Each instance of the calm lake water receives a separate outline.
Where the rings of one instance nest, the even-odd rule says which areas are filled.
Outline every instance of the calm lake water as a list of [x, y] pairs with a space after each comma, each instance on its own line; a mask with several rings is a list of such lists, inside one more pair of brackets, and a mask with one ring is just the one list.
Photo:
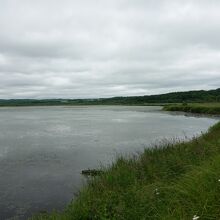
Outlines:
[[172, 114], [161, 111], [161, 107], [135, 107], [113, 106], [93, 106], [85, 107], [30, 107], [0, 108], [0, 219], [25, 219], [32, 214], [41, 211], [56, 209], [61, 210], [68, 204], [80, 187], [85, 181], [80, 173], [82, 169], [91, 168], [95, 168], [102, 164], [109, 164], [115, 158], [117, 154], [130, 155], [128, 154], [142, 151], [144, 147], [149, 147], [156, 141], [166, 138], [182, 137], [196, 135], [207, 130], [210, 126], [214, 124], [217, 120], [213, 118], [191, 117], [180, 114]]

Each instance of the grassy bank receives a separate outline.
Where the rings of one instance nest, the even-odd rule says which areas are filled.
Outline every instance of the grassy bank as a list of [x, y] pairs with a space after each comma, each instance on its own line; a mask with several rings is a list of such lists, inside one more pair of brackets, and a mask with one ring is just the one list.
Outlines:
[[167, 111], [179, 111], [195, 113], [210, 114], [219, 114], [220, 116], [220, 102], [216, 103], [201, 103], [179, 104], [172, 104], [164, 106], [163, 109]]
[[128, 159], [120, 158], [110, 167], [105, 170], [100, 176], [94, 177], [89, 181], [88, 186], [82, 189], [77, 199], [70, 204], [63, 213], [53, 213], [48, 215], [44, 214], [33, 218], [35, 220], [51, 219], [55, 220], [70, 219], [84, 220], [101, 219], [121, 219], [125, 220], [152, 219], [165, 219], [169, 220], [186, 219], [193, 219], [193, 215], [201, 217], [198, 219], [220, 219], [220, 122], [214, 126], [205, 134], [186, 143], [165, 143], [161, 146], [156, 146], [152, 149], [146, 149], [145, 152], [136, 157]]

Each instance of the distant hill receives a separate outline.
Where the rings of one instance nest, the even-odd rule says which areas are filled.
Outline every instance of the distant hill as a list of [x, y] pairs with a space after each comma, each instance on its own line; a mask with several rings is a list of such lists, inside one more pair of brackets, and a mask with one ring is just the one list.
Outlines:
[[130, 97], [114, 97], [110, 98], [88, 99], [44, 99], [40, 100], [36, 99], [11, 99], [7, 100], [3, 99], [0, 99], [0, 106], [26, 106], [59, 105], [142, 105], [162, 103], [166, 104], [167, 103], [181, 103], [188, 102], [193, 103], [202, 102], [220, 102], [220, 88], [214, 90], [205, 91], [205, 90], [194, 91], [180, 92], [174, 92], [165, 94], [157, 95], [136, 96]]

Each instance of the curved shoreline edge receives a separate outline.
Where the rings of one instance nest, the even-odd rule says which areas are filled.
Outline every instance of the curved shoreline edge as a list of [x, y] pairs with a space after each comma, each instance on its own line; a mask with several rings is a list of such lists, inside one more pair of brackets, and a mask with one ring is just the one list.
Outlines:
[[212, 115], [219, 115], [220, 117], [220, 103], [184, 103], [182, 104], [173, 104], [165, 105], [163, 108], [163, 110], [168, 111], [177, 111], [193, 113], [199, 114]]
[[88, 180], [88, 185], [81, 189], [78, 198], [70, 203], [64, 211], [59, 213], [55, 211], [49, 214], [40, 214], [29, 219], [35, 220], [54, 219], [52, 220], [73, 219], [129, 219], [168, 219], [192, 219], [196, 216], [202, 219], [220, 219], [220, 203], [219, 199], [220, 195], [220, 121], [217, 124], [211, 127], [207, 133], [203, 134], [199, 138], [194, 138], [188, 142], [172, 143], [166, 143], [151, 149], [147, 149], [137, 157], [126, 159], [122, 157], [118, 158], [110, 167], [103, 169], [103, 173]]

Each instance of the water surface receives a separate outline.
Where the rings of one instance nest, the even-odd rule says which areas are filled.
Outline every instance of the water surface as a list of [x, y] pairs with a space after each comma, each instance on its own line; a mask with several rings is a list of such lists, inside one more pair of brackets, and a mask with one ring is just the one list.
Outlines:
[[107, 164], [114, 160], [116, 154], [120, 153], [126, 155], [140, 151], [142, 151], [144, 147], [148, 147], [157, 140], [165, 138], [181, 137], [197, 135], [205, 131], [212, 125], [216, 123], [216, 119], [211, 118], [191, 117], [179, 114], [177, 115], [163, 112], [160, 107], [136, 107], [114, 106], [98, 106], [68, 107], [24, 107], [0, 108], [0, 219], [25, 219], [32, 214], [41, 211], [49, 211], [54, 208], [61, 210], [69, 203], [84, 181], [80, 173], [82, 169], [91, 168], [95, 168], [102, 164]]

